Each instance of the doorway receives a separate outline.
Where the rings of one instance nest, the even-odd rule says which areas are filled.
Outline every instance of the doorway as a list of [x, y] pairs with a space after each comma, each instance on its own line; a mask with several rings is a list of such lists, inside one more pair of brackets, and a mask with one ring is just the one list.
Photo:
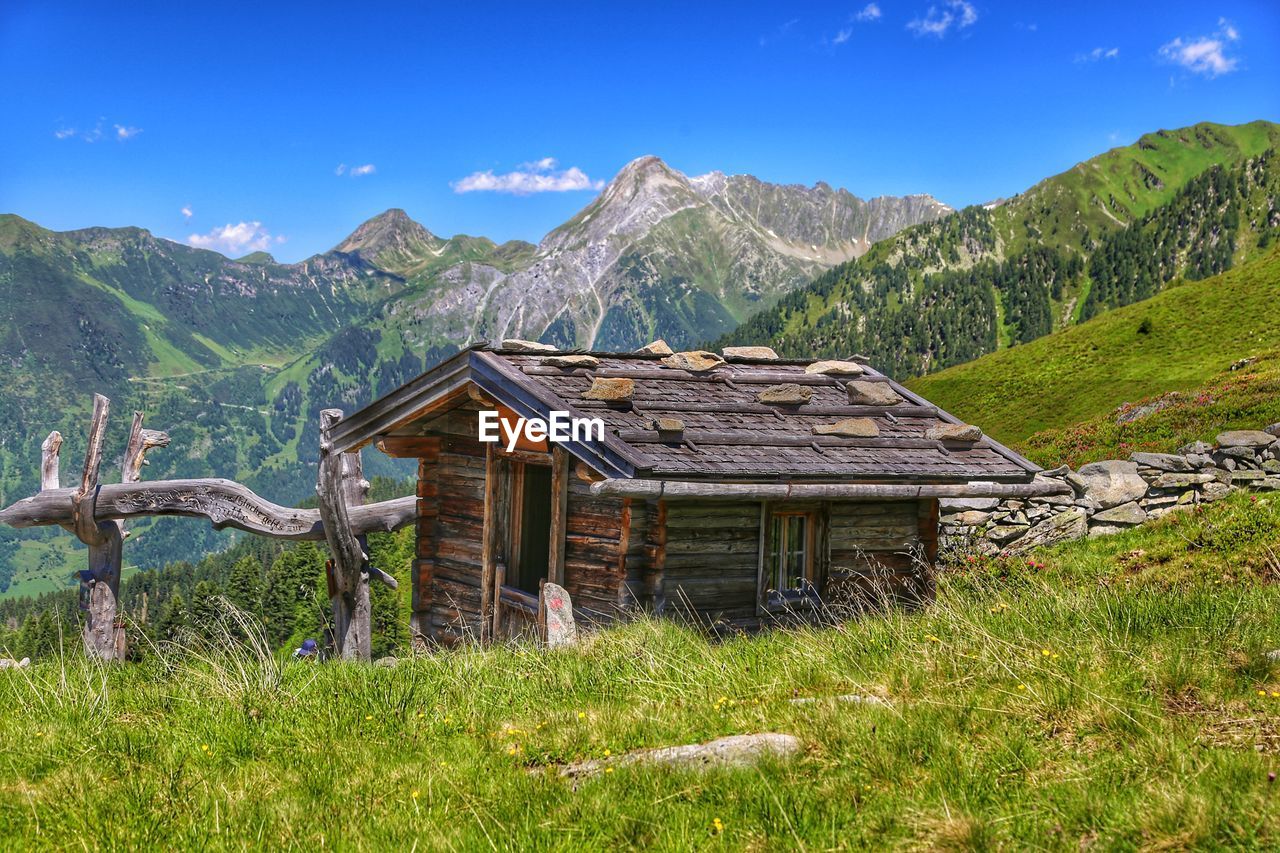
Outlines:
[[551, 467], [527, 463], [520, 463], [521, 475], [516, 478], [519, 485], [519, 498], [515, 505], [519, 514], [513, 526], [518, 532], [511, 568], [507, 581], [508, 585], [535, 596], [539, 593], [540, 582], [548, 576], [550, 548], [550, 530], [552, 510]]

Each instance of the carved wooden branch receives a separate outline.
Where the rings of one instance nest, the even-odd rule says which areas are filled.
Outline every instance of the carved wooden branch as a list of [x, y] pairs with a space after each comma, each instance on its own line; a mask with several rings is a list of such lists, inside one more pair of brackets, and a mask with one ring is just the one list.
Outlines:
[[121, 468], [122, 482], [129, 483], [141, 481], [141, 468], [147, 463], [145, 456], [150, 449], [168, 447], [170, 439], [167, 433], [161, 431], [146, 429], [142, 426], [144, 416], [142, 412], [135, 412], [132, 426]]
[[60, 487], [60, 451], [63, 441], [61, 433], [55, 430], [48, 435], [42, 444], [41, 490], [57, 489]]
[[73, 496], [71, 523], [76, 536], [83, 543], [90, 546], [106, 544], [106, 534], [100, 529], [96, 516], [95, 508], [103, 447], [111, 401], [97, 393], [94, 398], [94, 406], [80, 485]]
[[[268, 537], [290, 540], [326, 540], [324, 525], [318, 510], [282, 507], [262, 498], [240, 483], [222, 479], [187, 479], [126, 484], [104, 484], [99, 488], [95, 516], [97, 520], [128, 519], [159, 515], [205, 518], [217, 529], [233, 528]], [[65, 488], [51, 490], [23, 499], [0, 511], [0, 523], [20, 528], [71, 523], [73, 513], [72, 502], [76, 490]], [[354, 533], [391, 532], [413, 522], [416, 510], [416, 498], [412, 496], [350, 509], [350, 528]]]

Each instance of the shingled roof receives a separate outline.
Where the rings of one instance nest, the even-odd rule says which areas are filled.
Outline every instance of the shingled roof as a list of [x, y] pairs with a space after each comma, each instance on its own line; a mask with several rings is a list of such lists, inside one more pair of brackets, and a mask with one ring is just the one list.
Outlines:
[[[929, 429], [961, 422], [867, 365], [859, 377], [807, 373], [808, 360], [739, 358], [702, 373], [665, 366], [661, 356], [642, 353], [590, 353], [597, 361], [590, 367], [560, 367], [547, 364], [548, 354], [480, 346], [468, 349], [339, 423], [332, 436], [338, 450], [352, 449], [387, 435], [414, 435], [422, 431], [424, 412], [439, 413], [440, 401], [471, 384], [523, 416], [547, 417], [553, 409], [604, 420], [606, 441], [564, 445], [571, 453], [611, 477], [740, 482], [941, 483], [986, 482], [1030, 482], [1039, 467], [986, 436], [972, 442], [942, 441], [926, 437]], [[891, 405], [850, 405], [846, 384], [853, 379], [888, 385], [901, 399]], [[634, 379], [630, 401], [614, 403], [583, 398], [595, 379]], [[876, 426], [874, 438], [815, 434], [814, 428], [850, 418], [866, 418]], [[757, 402], [761, 390], [780, 385], [797, 385], [812, 392], [807, 404], [787, 405]], [[659, 432], [654, 426], [658, 419], [677, 419], [684, 428]]]

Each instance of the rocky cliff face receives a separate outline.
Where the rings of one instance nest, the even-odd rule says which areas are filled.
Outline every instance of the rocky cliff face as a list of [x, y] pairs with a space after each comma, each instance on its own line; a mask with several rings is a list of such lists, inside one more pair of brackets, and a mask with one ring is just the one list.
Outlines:
[[[519, 337], [544, 340], [567, 348], [630, 349], [661, 335], [676, 345], [692, 345], [730, 330], [743, 318], [824, 269], [864, 253], [872, 243], [902, 228], [945, 215], [951, 209], [927, 196], [865, 200], [820, 183], [813, 187], [772, 185], [751, 177], [713, 173], [691, 179], [649, 155], [630, 162], [587, 207], [547, 235], [522, 263], [503, 266], [485, 257], [471, 257], [458, 264], [434, 269], [423, 281], [427, 286], [388, 306], [383, 319], [416, 346], [462, 343], [460, 339]], [[339, 251], [363, 232], [380, 230], [367, 223]]]

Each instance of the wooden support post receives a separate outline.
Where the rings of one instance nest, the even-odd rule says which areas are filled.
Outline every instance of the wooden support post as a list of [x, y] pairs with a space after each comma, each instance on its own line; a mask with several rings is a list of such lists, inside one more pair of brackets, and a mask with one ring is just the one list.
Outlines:
[[90, 656], [106, 660], [121, 660], [126, 654], [123, 629], [116, 625], [122, 553], [120, 525], [113, 521], [97, 522], [95, 512], [103, 449], [111, 402], [103, 395], [95, 395], [93, 413], [80, 485], [72, 497], [72, 528], [77, 537], [89, 548], [88, 568], [81, 572], [81, 597], [85, 615], [83, 638], [86, 650]]
[[550, 539], [547, 580], [558, 585], [564, 585], [567, 509], [569, 477], [568, 454], [561, 446], [555, 445], [552, 449], [551, 492], [552, 499]]
[[[371, 617], [368, 588], [367, 551], [352, 529], [347, 504], [353, 499], [361, 502], [368, 484], [362, 485], [363, 479], [357, 454], [334, 454], [330, 430], [342, 419], [342, 410], [326, 409], [321, 412], [320, 455], [317, 495], [326, 538], [334, 562], [332, 602], [334, 618], [334, 636], [339, 656], [344, 659], [367, 661], [371, 659]], [[342, 458], [355, 455], [354, 461]]]
[[496, 571], [498, 517], [497, 519], [498, 461], [494, 442], [486, 445], [482, 540], [481, 602], [480, 625], [482, 642], [488, 641], [491, 636], [491, 623], [494, 607], [494, 587]]

